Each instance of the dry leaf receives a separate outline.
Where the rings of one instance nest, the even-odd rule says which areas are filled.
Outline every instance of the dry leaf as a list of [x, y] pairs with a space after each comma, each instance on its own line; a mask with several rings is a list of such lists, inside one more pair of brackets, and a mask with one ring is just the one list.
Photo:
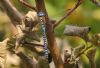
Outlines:
[[91, 29], [90, 27], [82, 27], [69, 25], [66, 25], [65, 27], [64, 34], [68, 36], [77, 36], [84, 39], [86, 41], [88, 41], [88, 34]]
[[10, 40], [8, 38], [4, 40], [5, 41], [0, 42], [0, 66], [3, 68], [5, 68], [6, 64], [6, 60], [7, 50], [6, 51], [7, 47], [7, 42]]
[[76, 60], [71, 60], [71, 54], [69, 54], [67, 50], [64, 52], [64, 68], [79, 68], [78, 65], [79, 64], [74, 61]]

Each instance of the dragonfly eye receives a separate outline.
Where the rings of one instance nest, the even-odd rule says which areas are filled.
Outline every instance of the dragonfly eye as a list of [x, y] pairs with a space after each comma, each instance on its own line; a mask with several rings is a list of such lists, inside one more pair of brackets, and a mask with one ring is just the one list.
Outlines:
[[41, 10], [38, 14], [39, 17], [45, 16], [45, 15]]

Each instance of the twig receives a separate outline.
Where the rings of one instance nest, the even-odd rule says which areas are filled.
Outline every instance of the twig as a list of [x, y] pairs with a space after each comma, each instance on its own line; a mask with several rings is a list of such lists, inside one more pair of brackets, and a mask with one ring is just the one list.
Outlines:
[[16, 26], [17, 25], [22, 23], [20, 23], [22, 20], [23, 15], [11, 4], [10, 0], [0, 0], [0, 4], [1, 4], [4, 10], [10, 19], [11, 21], [10, 26], [12, 34], [14, 35], [18, 34], [18, 32]]
[[42, 47], [44, 46], [40, 44], [31, 43], [25, 42], [24, 43], [24, 44], [31, 45], [33, 45], [35, 48], [35, 46]]
[[[24, 47], [32, 51], [32, 52], [36, 52], [37, 54], [42, 56], [44, 52], [43, 51], [43, 46], [41, 44], [37, 44], [25, 42], [23, 42], [22, 45], [22, 47]], [[13, 43], [14, 39], [11, 39], [7, 44], [10, 46], [6, 49], [10, 50], [14, 50], [15, 46], [14, 41]], [[40, 50], [38, 49], [36, 48], [40, 48]]]
[[21, 3], [30, 8], [36, 11], [37, 11], [36, 8], [31, 5], [23, 0], [19, 0]]
[[16, 21], [11, 23], [15, 24], [20, 24], [21, 21], [23, 16], [22, 15], [10, 2], [10, 0], [0, 0], [0, 2], [3, 7], [5, 11], [12, 21]]
[[58, 68], [63, 68], [63, 62], [61, 57], [60, 52], [57, 46], [57, 44], [55, 40], [55, 36], [53, 31], [53, 27], [51, 22], [49, 18], [45, 7], [44, 0], [34, 0], [36, 1], [37, 13], [41, 11], [44, 13], [45, 13], [44, 20], [45, 18], [46, 26], [46, 32], [48, 44], [48, 48], [49, 48], [51, 54], [54, 61], [55, 67]]
[[78, 1], [74, 7], [70, 10], [69, 11], [69, 12], [58, 21], [55, 23], [54, 28], [55, 28], [65, 19], [70, 15], [72, 14], [70, 13], [73, 13], [80, 5], [83, 1], [84, 0], [78, 0]]
[[43, 46], [39, 44], [29, 43], [24, 43], [22, 46], [34, 52], [35, 52], [40, 55], [43, 55], [44, 52], [42, 51], [40, 51], [34, 47], [40, 47], [43, 51]]
[[94, 47], [92, 45], [88, 47], [78, 54], [76, 57], [77, 59], [80, 55], [85, 54], [83, 53], [89, 49], [89, 48]]

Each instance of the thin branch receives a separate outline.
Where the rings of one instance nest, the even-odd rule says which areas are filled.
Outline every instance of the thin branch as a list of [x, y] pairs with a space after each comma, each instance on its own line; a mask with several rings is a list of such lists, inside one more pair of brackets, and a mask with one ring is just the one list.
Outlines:
[[48, 44], [49, 49], [51, 54], [54, 61], [55, 67], [58, 68], [63, 68], [63, 63], [60, 53], [59, 49], [56, 42], [55, 37], [53, 30], [53, 27], [51, 22], [49, 18], [45, 7], [44, 0], [34, 0], [36, 1], [37, 13], [43, 11], [41, 12], [45, 13], [44, 19], [46, 23], [46, 32]]
[[42, 47], [44, 46], [40, 44], [30, 43], [26, 42], [23, 44], [32, 45], [35, 47], [35, 46]]
[[10, 0], [0, 0], [0, 2], [3, 7], [5, 11], [12, 21], [16, 21], [11, 23], [15, 24], [20, 24], [21, 21], [23, 16], [22, 15], [11, 3]]
[[43, 51], [43, 46], [40, 44], [29, 43], [25, 42], [22, 46], [34, 52], [35, 52], [40, 55], [43, 55], [44, 52], [37, 49], [35, 48], [37, 47], [41, 48]]
[[55, 28], [65, 19], [69, 16], [72, 14], [70, 13], [73, 13], [80, 5], [83, 1], [84, 0], [78, 0], [78, 1], [74, 7], [70, 10], [69, 11], [69, 12], [58, 21], [55, 23], [54, 28]]
[[92, 47], [94, 46], [91, 46], [93, 45], [89, 46], [77, 55], [76, 58], [77, 58], [81, 55], [85, 53], [83, 52], [85, 52]]
[[18, 34], [18, 32], [16, 26], [17, 25], [22, 23], [20, 23], [22, 20], [23, 15], [11, 4], [10, 0], [0, 0], [0, 4], [1, 4], [4, 10], [10, 19], [11, 21], [10, 25], [11, 31], [14, 36], [17, 34]]
[[[32, 51], [32, 52], [36, 52], [37, 54], [42, 56], [44, 52], [43, 51], [43, 45], [39, 44], [32, 43], [24, 42], [20, 45], [22, 45], [22, 47], [24, 47]], [[12, 37], [8, 43], [7, 43], [9, 46], [8, 50], [14, 50], [15, 46], [15, 41], [14, 43], [15, 39], [13, 38]], [[38, 48], [40, 49], [37, 49]]]
[[37, 11], [35, 7], [34, 7], [30, 4], [26, 2], [23, 0], [19, 0], [21, 3], [30, 8], [36, 11]]

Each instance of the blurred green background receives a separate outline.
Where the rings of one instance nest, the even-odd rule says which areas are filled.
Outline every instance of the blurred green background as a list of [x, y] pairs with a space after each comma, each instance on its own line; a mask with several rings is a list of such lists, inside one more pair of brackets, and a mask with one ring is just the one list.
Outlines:
[[[78, 38], [70, 38], [63, 35], [64, 27], [66, 25], [73, 25], [86, 26], [90, 26], [92, 29], [90, 33], [90, 35], [97, 34], [95, 33], [100, 33], [100, 7], [98, 7], [95, 5], [89, 0], [85, 0], [85, 2], [79, 7], [77, 7], [79, 8], [67, 18], [65, 18], [67, 19], [63, 21], [62, 24], [61, 24], [57, 27], [55, 31], [56, 35], [59, 39], [67, 39], [69, 43], [70, 43], [72, 47], [74, 47], [80, 44], [82, 40]], [[46, 4], [46, 6], [48, 13], [50, 17], [51, 18], [55, 20], [59, 20], [62, 16], [68, 12], [70, 8], [71, 9], [74, 6], [77, 0], [45, 0]], [[0, 10], [0, 41], [1, 41], [6, 37], [11, 36], [10, 31], [8, 28], [10, 27], [8, 26], [10, 21], [8, 17], [6, 15], [4, 11], [3, 12], [1, 8]], [[32, 12], [32, 10], [28, 8], [25, 5], [24, 7], [21, 3], [20, 4], [18, 0], [11, 0], [13, 4], [21, 13], [25, 14], [29, 11], [31, 10]], [[97, 48], [96, 58], [96, 62], [97, 68], [100, 68], [100, 48]], [[81, 58], [85, 61], [83, 61], [84, 63], [84, 68], [89, 68], [88, 61], [86, 57]], [[32, 5], [34, 6], [35, 4], [34, 0], [25, 0], [28, 2]]]

